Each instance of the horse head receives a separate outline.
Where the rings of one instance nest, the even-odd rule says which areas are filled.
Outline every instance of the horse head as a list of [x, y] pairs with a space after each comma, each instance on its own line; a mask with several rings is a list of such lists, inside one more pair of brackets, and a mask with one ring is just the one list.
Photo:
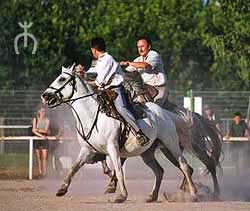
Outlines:
[[69, 68], [62, 67], [62, 71], [61, 73], [51, 84], [43, 93], [41, 96], [42, 100], [44, 103], [48, 104], [49, 107], [54, 107], [66, 101], [71, 99], [77, 90], [76, 87], [76, 80], [77, 76], [74, 69], [75, 64], [74, 64]]

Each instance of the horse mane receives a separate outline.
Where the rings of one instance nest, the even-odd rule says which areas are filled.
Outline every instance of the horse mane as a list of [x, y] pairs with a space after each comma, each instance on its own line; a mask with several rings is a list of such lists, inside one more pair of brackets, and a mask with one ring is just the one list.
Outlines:
[[[78, 80], [83, 87], [85, 91], [86, 89], [86, 93], [97, 93], [93, 86], [90, 85], [87, 80], [86, 80], [82, 78], [77, 74], [75, 74], [77, 82]], [[96, 102], [97, 100], [95, 96], [94, 94], [93, 96], [91, 96]]]

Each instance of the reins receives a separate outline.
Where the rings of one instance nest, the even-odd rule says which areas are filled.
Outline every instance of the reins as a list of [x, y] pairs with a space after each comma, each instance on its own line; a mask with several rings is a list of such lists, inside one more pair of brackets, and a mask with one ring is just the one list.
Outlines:
[[[76, 125], [76, 129], [78, 133], [82, 138], [94, 151], [99, 152], [88, 140], [89, 140], [93, 131], [93, 130], [97, 123], [98, 117], [100, 110], [101, 106], [99, 103], [97, 110], [93, 123], [89, 131], [86, 136], [85, 134], [82, 122], [79, 115], [75, 109], [72, 105], [75, 101], [89, 97], [90, 97], [96, 94], [95, 92], [87, 94], [86, 95], [71, 99], [63, 100], [62, 101], [63, 95], [61, 92], [65, 87], [68, 84], [73, 80], [72, 88], [72, 92], [69, 98], [71, 98], [74, 94], [74, 90], [78, 91], [77, 90], [75, 86], [76, 86], [75, 75], [71, 74], [67, 72], [63, 72], [66, 74], [70, 75], [71, 77], [63, 86], [58, 89], [55, 88], [51, 86], [48, 88], [55, 90], [55, 96], [59, 98], [56, 100], [60, 101], [56, 104], [51, 106], [49, 105], [50, 108], [53, 108], [58, 106], [64, 103], [71, 107], [77, 118], [80, 124], [79, 129]], [[82, 80], [80, 77], [78, 78], [81, 80]], [[59, 97], [56, 95], [59, 94]]]
[[[73, 97], [74, 91], [75, 89], [76, 91], [75, 84], [76, 86], [75, 76], [67, 72], [63, 72], [66, 74], [70, 76], [71, 76], [70, 80], [67, 81], [63, 86], [58, 89], [51, 86], [49, 88], [57, 91], [55, 91], [55, 96], [57, 97], [59, 102], [57, 104], [53, 105], [52, 106], [48, 104], [49, 108], [54, 108], [64, 103], [68, 103], [71, 102], [72, 104], [77, 100], [92, 96], [96, 94], [97, 93], [93, 92], [83, 96], [71, 99], [72, 95]], [[72, 92], [69, 98], [69, 99], [66, 100], [62, 100], [63, 96], [63, 93], [62, 95], [61, 90], [63, 90], [67, 84], [71, 82], [72, 81], [73, 81], [72, 88], [73, 86]], [[81, 80], [83, 80], [80, 77], [78, 78]], [[59, 97], [56, 95], [59, 94]]]
[[[98, 117], [100, 111], [100, 107], [102, 106], [98, 105], [98, 106], [95, 118], [91, 127], [87, 135], [85, 135], [82, 122], [77, 112], [73, 106], [71, 105], [73, 104], [65, 103], [69, 106], [70, 106], [76, 115], [77, 118], [80, 124], [80, 128], [79, 130], [76, 125], [76, 128], [76, 129], [78, 133], [88, 145], [92, 148], [97, 152], [100, 152], [88, 141], [91, 136], [92, 133], [94, 128], [97, 123]], [[80, 130], [81, 128], [81, 132]]]

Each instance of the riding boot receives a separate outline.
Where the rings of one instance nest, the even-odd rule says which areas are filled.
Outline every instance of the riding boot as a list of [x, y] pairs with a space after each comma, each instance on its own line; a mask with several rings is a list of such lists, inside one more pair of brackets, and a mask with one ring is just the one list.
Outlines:
[[137, 132], [136, 136], [137, 140], [137, 143], [142, 146], [144, 146], [148, 144], [150, 140], [145, 134], [144, 135], [141, 129]]

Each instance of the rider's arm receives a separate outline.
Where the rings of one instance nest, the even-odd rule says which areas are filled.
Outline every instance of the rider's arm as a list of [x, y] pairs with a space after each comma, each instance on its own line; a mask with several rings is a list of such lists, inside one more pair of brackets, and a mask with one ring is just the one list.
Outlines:
[[96, 66], [93, 68], [95, 72], [97, 72], [98, 73], [95, 82], [98, 87], [104, 87], [109, 81], [112, 75], [117, 71], [118, 67], [119, 64], [110, 56], [106, 56], [102, 58], [100, 62], [98, 62]]
[[152, 69], [152, 67], [149, 63], [145, 62], [137, 62], [135, 61], [131, 62], [127, 61], [127, 65], [130, 66], [131, 66], [138, 69], [139, 70]]
[[139, 71], [145, 71], [145, 70], [149, 71], [153, 71], [155, 70], [157, 66], [161, 61], [160, 55], [155, 51], [150, 51], [146, 57], [146, 60], [144, 61], [140, 61], [141, 59], [141, 57], [136, 58], [135, 60], [131, 62], [129, 61], [123, 61], [119, 64], [124, 65], [128, 65], [126, 66], [131, 67], [135, 68]]

